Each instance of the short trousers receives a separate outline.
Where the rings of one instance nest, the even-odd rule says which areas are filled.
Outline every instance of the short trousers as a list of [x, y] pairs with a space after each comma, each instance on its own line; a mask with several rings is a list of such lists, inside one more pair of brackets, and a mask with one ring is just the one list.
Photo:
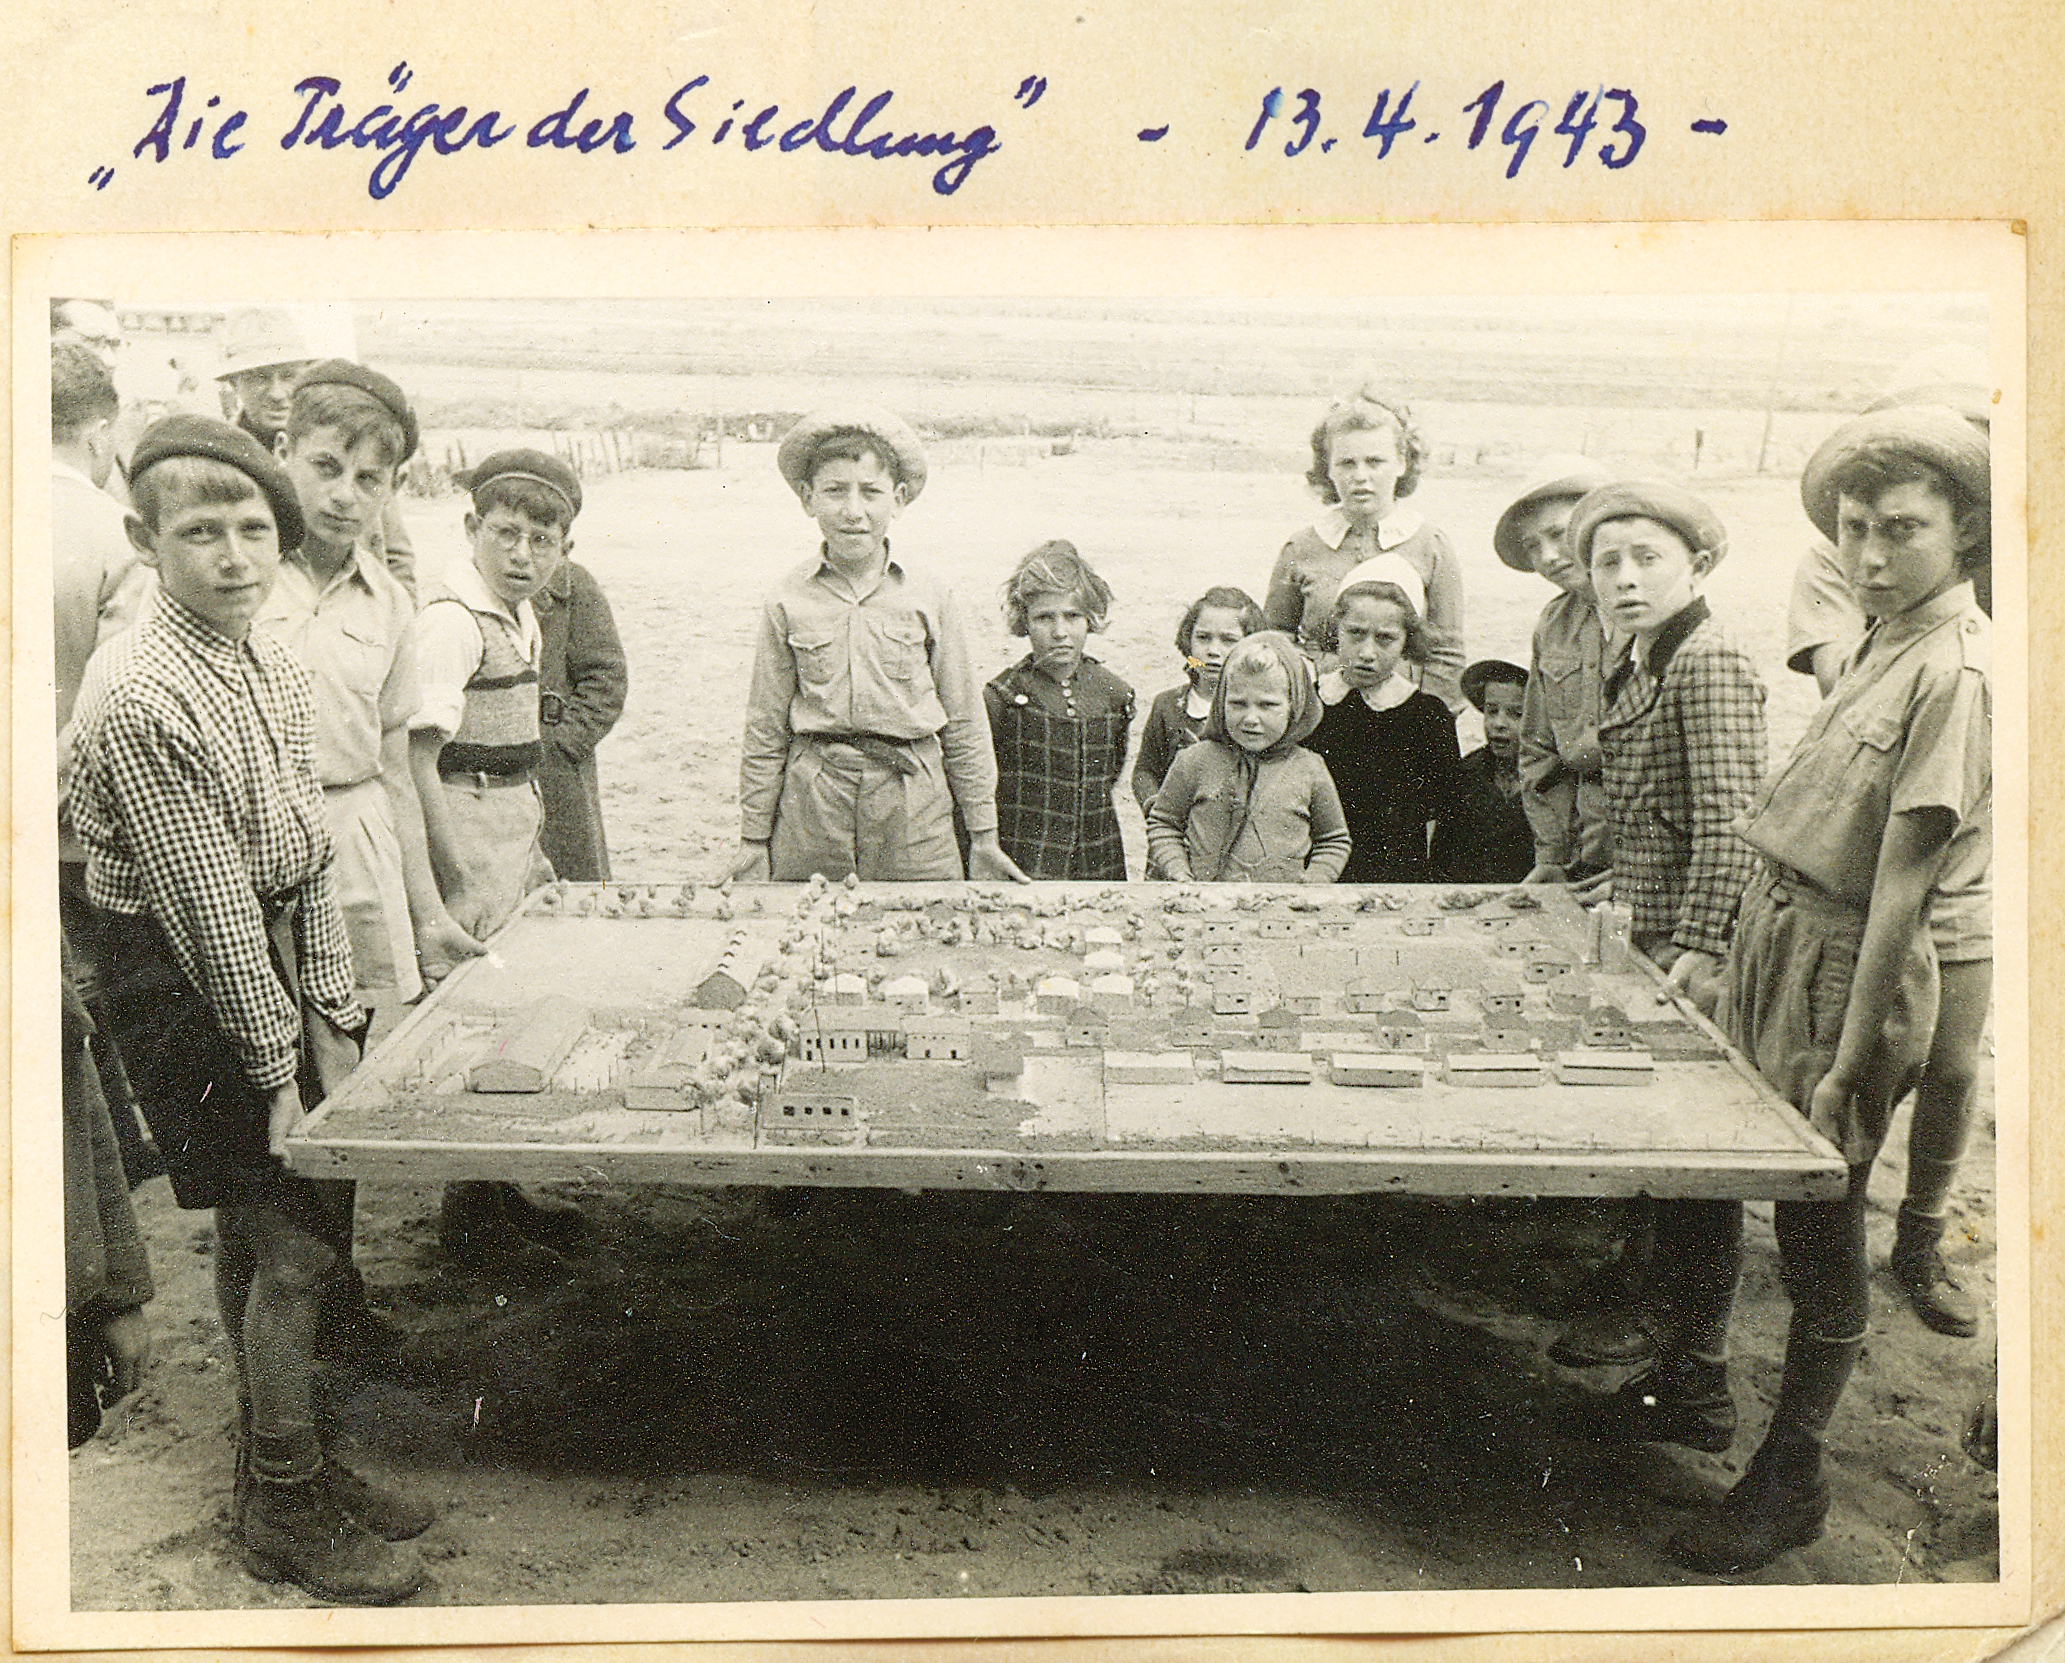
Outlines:
[[1828, 1124], [1810, 1115], [1814, 1091], [1832, 1064], [1840, 1042], [1865, 924], [1864, 910], [1832, 900], [1764, 864], [1744, 898], [1726, 965], [1716, 1022], [1772, 1087], [1839, 1148], [1852, 1168], [1875, 1160], [1894, 1108], [1927, 1055], [1934, 1029], [1938, 990], [1937, 962], [1926, 931], [1918, 932], [1889, 1007], [1881, 1016], [1867, 1074], [1874, 1088], [1857, 1092]]
[[796, 734], [789, 750], [770, 848], [771, 876], [776, 882], [802, 882], [818, 872], [831, 881], [853, 874], [866, 881], [960, 880], [965, 875], [954, 833], [952, 797], [944, 775], [943, 753], [936, 736], [896, 747], [901, 767], [882, 755], [842, 743]]
[[362, 1004], [412, 1001], [422, 990], [402, 868], [402, 857], [392, 800], [378, 777], [350, 786], [324, 788], [326, 815], [335, 850], [330, 882], [345, 921], [353, 959], [355, 990]]
[[541, 850], [542, 806], [535, 784], [527, 780], [517, 785], [482, 785], [474, 776], [458, 775], [442, 780], [449, 820], [456, 842], [467, 895], [475, 905], [476, 917], [459, 921], [483, 938], [509, 922], [527, 894], [553, 877]]
[[[269, 1096], [252, 1086], [230, 1039], [217, 1024], [210, 1005], [179, 968], [161, 928], [152, 916], [101, 913], [106, 972], [99, 1008], [103, 1023], [123, 1054], [137, 1101], [169, 1173], [176, 1202], [185, 1209], [260, 1205], [285, 1214], [312, 1232], [332, 1216], [334, 1184], [322, 1184], [294, 1173], [268, 1151]], [[274, 970], [286, 988], [294, 988], [291, 963], [283, 958], [278, 938], [292, 931], [290, 919], [275, 927]], [[322, 1098], [304, 1049], [300, 1086], [304, 1107], [313, 1107]]]

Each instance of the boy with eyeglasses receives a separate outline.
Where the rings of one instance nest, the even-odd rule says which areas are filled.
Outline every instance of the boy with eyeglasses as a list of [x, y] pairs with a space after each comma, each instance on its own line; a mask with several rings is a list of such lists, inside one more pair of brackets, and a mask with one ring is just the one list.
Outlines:
[[[541, 636], [530, 600], [556, 568], [581, 505], [580, 481], [564, 461], [535, 449], [515, 449], [488, 456], [467, 480], [473, 504], [463, 520], [472, 556], [425, 605], [417, 618], [419, 697], [411, 728], [412, 761], [419, 781], [434, 771], [441, 789], [423, 792], [423, 821], [433, 869], [449, 915], [475, 937], [486, 938], [513, 917], [525, 893], [553, 876], [539, 846], [543, 813], [536, 777], [542, 751], [539, 673]], [[587, 1235], [578, 1209], [533, 1201], [510, 1183], [464, 1182], [447, 1185], [440, 1218], [441, 1241], [453, 1258], [484, 1268], [547, 1273], [560, 1268], [560, 1255]]]

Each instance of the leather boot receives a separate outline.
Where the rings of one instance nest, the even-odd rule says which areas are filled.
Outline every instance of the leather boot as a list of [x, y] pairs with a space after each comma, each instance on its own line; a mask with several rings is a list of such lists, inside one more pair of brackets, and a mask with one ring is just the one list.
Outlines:
[[1790, 1549], [1810, 1543], [1820, 1537], [1830, 1503], [1829, 1487], [1821, 1472], [1822, 1437], [1862, 1349], [1862, 1338], [1832, 1342], [1806, 1332], [1796, 1316], [1789, 1335], [1780, 1396], [1768, 1434], [1739, 1482], [1712, 1512], [1673, 1537], [1666, 1548], [1672, 1558], [1689, 1568], [1723, 1575], [1759, 1569]]
[[1821, 1536], [1830, 1503], [1830, 1489], [1820, 1470], [1821, 1440], [1815, 1435], [1776, 1424], [1739, 1481], [1710, 1513], [1679, 1531], [1667, 1542], [1667, 1555], [1686, 1568], [1712, 1574], [1733, 1574], [1761, 1569], [1788, 1550], [1811, 1543]]
[[1931, 1330], [1954, 1337], [1973, 1337], [1979, 1328], [1976, 1306], [1945, 1265], [1939, 1249], [1946, 1221], [1914, 1214], [1902, 1208], [1897, 1215], [1896, 1235], [1889, 1262], [1892, 1275], [1918, 1316]]
[[437, 1518], [434, 1507], [409, 1493], [371, 1481], [326, 1454], [321, 1476], [335, 1504], [385, 1542], [408, 1541], [422, 1534]]
[[557, 1274], [565, 1268], [565, 1260], [550, 1248], [519, 1233], [510, 1222], [503, 1206], [502, 1185], [484, 1181], [455, 1181], [447, 1184], [442, 1199], [439, 1223], [439, 1243], [448, 1257], [465, 1267], [488, 1272], [506, 1272], [543, 1279]]
[[1590, 1400], [1581, 1428], [1587, 1436], [1601, 1442], [1667, 1442], [1709, 1453], [1722, 1453], [1732, 1445], [1737, 1423], [1735, 1405], [1729, 1387], [1726, 1362], [1668, 1354], [1656, 1366], [1630, 1380], [1611, 1396]]
[[253, 1473], [248, 1488], [248, 1499], [235, 1534], [247, 1569], [262, 1582], [291, 1582], [320, 1598], [347, 1604], [390, 1604], [414, 1595], [424, 1586], [425, 1574], [418, 1556], [382, 1540], [339, 1505], [321, 1468], [303, 1477], [283, 1481]]

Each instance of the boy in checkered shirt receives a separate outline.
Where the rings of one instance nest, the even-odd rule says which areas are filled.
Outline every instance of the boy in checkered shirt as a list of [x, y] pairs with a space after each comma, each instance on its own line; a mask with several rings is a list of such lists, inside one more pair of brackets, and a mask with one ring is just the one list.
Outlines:
[[217, 1295], [238, 1378], [242, 1431], [231, 1523], [248, 1569], [266, 1581], [290, 1580], [328, 1600], [378, 1604], [410, 1596], [423, 1582], [420, 1561], [392, 1545], [428, 1528], [430, 1510], [366, 1483], [328, 1457], [318, 1437], [311, 1394], [319, 1296], [349, 1238], [349, 1186], [309, 1180], [284, 1166], [285, 1142], [305, 1113], [355, 1068], [366, 1020], [355, 998], [350, 940], [331, 885], [332, 842], [313, 765], [311, 684], [286, 649], [251, 627], [304, 523], [293, 482], [249, 435], [218, 421], [181, 414], [152, 425], [133, 452], [127, 536], [160, 581], [153, 611], [88, 665], [70, 731], [67, 810], [87, 853], [86, 889], [99, 921], [104, 963], [103, 1010], [183, 1207], [215, 1209]]
[[[1629, 907], [1632, 943], [1705, 1009], [1712, 1009], [1739, 902], [1753, 871], [1753, 853], [1733, 828], [1761, 783], [1766, 757], [1763, 684], [1751, 662], [1714, 622], [1700, 590], [1726, 551], [1726, 531], [1705, 502], [1666, 482], [1626, 482], [1597, 487], [1579, 500], [1567, 531], [1570, 552], [1589, 569], [1603, 622], [1628, 648], [1607, 670], [1601, 723], [1602, 785], [1611, 824], [1611, 898]], [[1656, 1353], [1655, 1279], [1633, 1271], [1632, 1304], [1607, 1308], [1566, 1328], [1550, 1351], [1557, 1361], [1576, 1366], [1644, 1362]], [[1669, 1256], [1683, 1239], [1740, 1238], [1741, 1210], [1737, 1203], [1677, 1200], [1653, 1204], [1653, 1223], [1633, 1222], [1627, 1263], [1643, 1259], [1650, 1234], [1658, 1257]], [[1724, 1368], [1724, 1326], [1682, 1339], [1705, 1367]], [[1716, 1262], [1718, 1250], [1691, 1256], [1702, 1267]]]

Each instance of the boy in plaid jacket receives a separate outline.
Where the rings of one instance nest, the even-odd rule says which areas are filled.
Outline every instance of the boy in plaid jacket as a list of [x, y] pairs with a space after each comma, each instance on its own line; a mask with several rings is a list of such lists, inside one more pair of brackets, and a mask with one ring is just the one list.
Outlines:
[[[1757, 792], [1765, 766], [1764, 687], [1752, 663], [1716, 625], [1699, 590], [1726, 550], [1725, 529], [1704, 502], [1666, 482], [1624, 482], [1594, 488], [1574, 508], [1568, 533], [1571, 552], [1590, 570], [1604, 624], [1631, 646], [1607, 672], [1601, 734], [1603, 787], [1611, 823], [1611, 894], [1630, 909], [1632, 942], [1705, 1008], [1712, 1010], [1737, 909], [1754, 867], [1753, 855], [1733, 827]], [[1655, 1354], [1657, 1320], [1646, 1288], [1631, 1288], [1635, 1301], [1579, 1320], [1556, 1340], [1550, 1355], [1572, 1366], [1644, 1362]], [[1650, 1234], [1661, 1257], [1683, 1239], [1741, 1233], [1741, 1210], [1735, 1202], [1679, 1201], [1655, 1203], [1652, 1223], [1634, 1222], [1628, 1262], [1643, 1257]], [[1698, 1342], [1719, 1348], [1724, 1334]]]

